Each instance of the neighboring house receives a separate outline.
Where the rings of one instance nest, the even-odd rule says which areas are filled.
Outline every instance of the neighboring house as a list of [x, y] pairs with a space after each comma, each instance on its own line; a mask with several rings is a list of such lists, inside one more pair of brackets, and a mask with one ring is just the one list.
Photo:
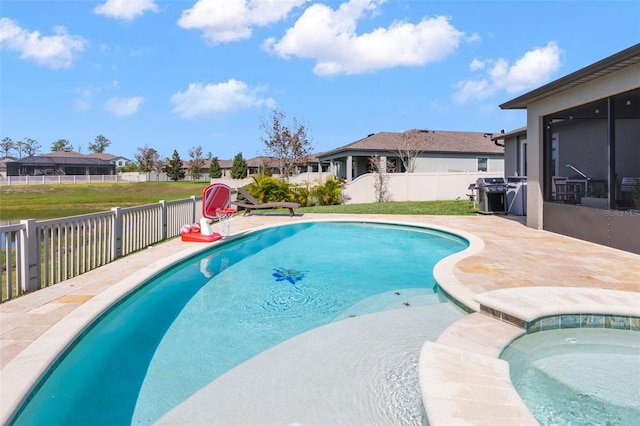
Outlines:
[[6, 162], [6, 172], [7, 176], [31, 176], [54, 175], [114, 175], [116, 172], [116, 166], [108, 161], [97, 158], [93, 158], [73, 151], [57, 151], [50, 153], [37, 156], [32, 156], [13, 161]]
[[[275, 176], [279, 176], [281, 172], [278, 163], [279, 163], [278, 159], [271, 157], [262, 156], [247, 160], [248, 172], [248, 176], [258, 174], [261, 167], [269, 167], [271, 174]], [[319, 160], [317, 154], [312, 154], [306, 161], [296, 164], [289, 172], [294, 175], [306, 172], [318, 172], [319, 168]], [[326, 170], [326, 166], [325, 164], [324, 170]]]
[[88, 158], [96, 158], [108, 161], [116, 166], [116, 170], [117, 169], [124, 167], [132, 162], [132, 161], [124, 157], [114, 155], [105, 153], [94, 153], [86, 156]]
[[7, 166], [7, 162], [14, 161], [17, 159], [13, 157], [5, 157], [1, 159], [0, 160], [0, 177], [6, 177]]
[[[505, 154], [509, 173], [526, 173], [528, 183], [527, 212], [527, 226], [547, 230], [633, 252], [640, 253], [640, 213], [631, 201], [630, 178], [640, 177], [640, 43], [505, 103], [499, 106], [503, 109], [527, 109], [527, 128], [505, 134]], [[510, 163], [514, 158], [516, 162], [513, 167]]]
[[329, 170], [335, 177], [345, 179], [349, 182], [356, 177], [371, 172], [370, 159], [377, 154], [389, 169], [398, 173], [407, 171], [401, 157], [401, 153], [408, 150], [416, 152], [415, 166], [413, 171], [417, 173], [482, 171], [502, 175], [504, 170], [504, 154], [503, 147], [492, 140], [491, 133], [427, 130], [414, 129], [402, 133], [384, 132], [373, 134], [350, 144], [317, 155], [319, 161], [330, 164]]
[[[277, 166], [277, 159], [261, 156], [245, 160], [247, 167], [247, 176], [250, 177], [258, 174], [262, 166], [263, 167], [269, 167], [272, 175], [276, 176], [280, 174], [280, 170]], [[296, 172], [301, 173], [308, 171], [313, 172], [318, 172], [318, 157], [313, 154], [307, 163], [298, 166]], [[233, 166], [233, 160], [218, 160], [222, 173], [222, 178], [231, 178], [231, 170]], [[205, 161], [202, 171], [208, 176], [210, 168], [210, 160], [205, 160]], [[185, 168], [188, 168], [188, 162], [185, 164]]]

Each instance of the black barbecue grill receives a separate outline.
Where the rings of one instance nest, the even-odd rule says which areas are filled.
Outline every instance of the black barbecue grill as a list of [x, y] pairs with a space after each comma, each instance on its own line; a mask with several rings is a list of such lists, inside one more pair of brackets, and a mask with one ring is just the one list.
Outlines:
[[476, 184], [476, 190], [478, 191], [479, 213], [488, 214], [507, 214], [507, 184], [503, 177], [486, 177], [477, 179]]

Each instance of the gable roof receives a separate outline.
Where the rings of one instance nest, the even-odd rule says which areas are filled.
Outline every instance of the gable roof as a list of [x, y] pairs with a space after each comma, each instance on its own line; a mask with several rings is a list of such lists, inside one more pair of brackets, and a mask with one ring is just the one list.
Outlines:
[[631, 47], [590, 65], [566, 76], [545, 85], [500, 105], [500, 109], [526, 109], [527, 105], [531, 103], [583, 84], [635, 64], [640, 63], [640, 43]]
[[413, 129], [405, 132], [381, 132], [373, 134], [352, 143], [317, 155], [321, 158], [347, 151], [399, 151], [408, 143], [424, 153], [463, 153], [486, 154], [500, 154], [504, 152], [502, 147], [496, 145], [490, 138], [491, 133]]
[[120, 159], [128, 161], [132, 161], [131, 160], [125, 157], [121, 156], [119, 156], [107, 153], [94, 153], [86, 155], [86, 157], [91, 158], [96, 158], [108, 161], [114, 161]]
[[57, 151], [53, 151], [49, 153], [42, 154], [36, 157], [46, 157], [57, 158], [61, 157], [72, 158], [82, 158], [87, 157], [87, 156], [78, 152], [70, 150], [61, 150]]

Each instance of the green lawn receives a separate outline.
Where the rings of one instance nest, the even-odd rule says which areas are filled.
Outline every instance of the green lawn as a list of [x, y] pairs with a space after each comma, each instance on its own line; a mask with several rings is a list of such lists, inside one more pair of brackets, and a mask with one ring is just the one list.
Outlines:
[[113, 207], [127, 207], [155, 203], [163, 199], [167, 201], [188, 198], [192, 196], [200, 196], [206, 184], [186, 182], [147, 182], [139, 183], [69, 184], [0, 186], [0, 219], [4, 222], [30, 218], [42, 220], [104, 211], [108, 211]]
[[[114, 207], [126, 207], [187, 198], [200, 195], [207, 184], [186, 182], [144, 182], [144, 183], [28, 185], [22, 186], [0, 186], [0, 219], [3, 223], [30, 218], [42, 220], [106, 211]], [[336, 213], [359, 214], [388, 214], [407, 215], [418, 214], [441, 215], [460, 215], [477, 214], [477, 209], [470, 209], [467, 200], [448, 201], [399, 202], [360, 204], [354, 205], [303, 207], [296, 209], [296, 213]]]

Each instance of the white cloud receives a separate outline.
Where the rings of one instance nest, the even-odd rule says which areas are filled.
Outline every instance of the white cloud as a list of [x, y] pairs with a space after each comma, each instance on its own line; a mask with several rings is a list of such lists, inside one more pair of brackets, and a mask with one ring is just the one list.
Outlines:
[[457, 48], [464, 34], [453, 27], [446, 16], [426, 17], [416, 24], [403, 21], [395, 21], [388, 27], [378, 28], [368, 33], [357, 34], [357, 22], [367, 13], [374, 13], [385, 0], [351, 0], [334, 9], [324, 4], [315, 4], [306, 9], [294, 25], [289, 29], [281, 40], [269, 39], [264, 44], [265, 48], [284, 58], [294, 56], [315, 59], [314, 73], [320, 75], [345, 74], [356, 74], [400, 66], [420, 66], [445, 58]]
[[554, 42], [549, 42], [546, 46], [536, 48], [527, 52], [512, 65], [503, 58], [493, 61], [480, 61], [475, 58], [471, 65], [471, 70], [477, 70], [480, 62], [486, 65], [490, 62], [494, 65], [487, 70], [487, 75], [484, 79], [476, 80], [468, 80], [457, 83], [453, 98], [456, 103], [465, 103], [473, 99], [478, 100], [485, 99], [499, 91], [504, 91], [508, 93], [513, 93], [534, 88], [548, 82], [552, 75], [560, 66], [561, 48]]
[[83, 51], [86, 43], [84, 39], [78, 36], [69, 35], [65, 27], [59, 26], [54, 28], [55, 35], [47, 36], [43, 36], [37, 31], [29, 31], [20, 27], [15, 21], [7, 18], [0, 18], [0, 48], [5, 48], [19, 53], [21, 59], [32, 60], [39, 64], [55, 69], [70, 67], [78, 54]]
[[480, 70], [484, 68], [486, 64], [486, 61], [479, 60], [474, 58], [470, 65], [470, 69], [471, 71], [475, 71]]
[[264, 26], [283, 20], [295, 8], [300, 6], [310, 0], [199, 0], [192, 8], [184, 10], [178, 22], [179, 26], [186, 29], [198, 29], [203, 31], [203, 35], [206, 40], [213, 44], [229, 42], [251, 38], [253, 26]]
[[131, 21], [146, 12], [158, 12], [159, 9], [154, 0], [107, 0], [105, 3], [95, 7], [93, 11], [97, 14], [113, 18], [117, 20]]
[[117, 116], [129, 116], [134, 114], [138, 112], [144, 100], [144, 97], [136, 97], [126, 98], [115, 97], [108, 99], [104, 106], [105, 109], [110, 112]]
[[275, 99], [260, 96], [263, 89], [250, 87], [244, 82], [233, 79], [215, 84], [191, 83], [185, 91], [174, 94], [171, 98], [174, 108], [174, 112], [183, 117], [211, 116], [228, 114], [237, 110], [252, 107], [261, 106], [276, 107]]
[[90, 110], [97, 101], [96, 100], [103, 92], [116, 89], [120, 86], [119, 80], [113, 80], [110, 82], [100, 86], [77, 86], [69, 91], [75, 96], [73, 103], [74, 108], [79, 111], [85, 111]]
[[467, 42], [479, 42], [482, 40], [481, 37], [478, 33], [473, 33], [465, 38]]

